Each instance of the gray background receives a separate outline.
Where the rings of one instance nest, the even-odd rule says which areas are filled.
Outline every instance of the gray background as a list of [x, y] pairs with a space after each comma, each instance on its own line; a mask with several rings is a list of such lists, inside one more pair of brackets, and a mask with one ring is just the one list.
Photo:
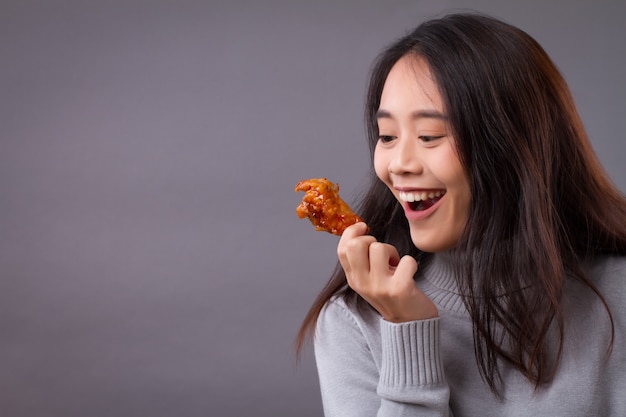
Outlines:
[[171, 0], [57, 1], [1, 0], [0, 15], [0, 416], [321, 416], [321, 406], [311, 348], [297, 367], [291, 344], [305, 312], [334, 266], [336, 237], [316, 232], [294, 213], [301, 196], [292, 191], [297, 180], [324, 175], [341, 184], [344, 196], [351, 201], [363, 188], [369, 162], [364, 141], [362, 111], [366, 77], [372, 60], [385, 45], [425, 18], [453, 9], [469, 8], [497, 15], [523, 28], [538, 39], [557, 62], [571, 86], [597, 152], [617, 185], [626, 191], [625, 151], [626, 65], [625, 3], [621, 0], [429, 1], [229, 1]]

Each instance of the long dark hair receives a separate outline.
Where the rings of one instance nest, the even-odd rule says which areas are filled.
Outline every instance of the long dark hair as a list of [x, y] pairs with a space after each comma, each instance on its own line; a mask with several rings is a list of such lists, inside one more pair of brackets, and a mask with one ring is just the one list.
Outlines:
[[[384, 83], [393, 65], [403, 56], [412, 55], [425, 59], [439, 88], [450, 123], [458, 153], [469, 180], [472, 198], [467, 225], [454, 251], [457, 264], [458, 285], [473, 323], [475, 353], [482, 377], [496, 395], [500, 392], [501, 377], [498, 364], [501, 360], [514, 366], [537, 387], [552, 380], [560, 360], [566, 318], [563, 314], [562, 293], [565, 278], [580, 280], [603, 301], [613, 330], [611, 312], [595, 285], [583, 272], [583, 260], [602, 254], [626, 254], [626, 198], [611, 182], [594, 153], [565, 81], [546, 53], [533, 38], [521, 30], [494, 18], [475, 14], [456, 14], [425, 22], [385, 50], [376, 61], [371, 74], [366, 106], [368, 137], [372, 157], [378, 137], [376, 116]], [[410, 254], [423, 264], [431, 257], [413, 246], [404, 214], [396, 200], [383, 184], [372, 173], [371, 184], [359, 208], [374, 237], [397, 247], [401, 255]], [[339, 265], [327, 285], [316, 299], [301, 327], [296, 343], [299, 350], [313, 331], [320, 311], [333, 296], [338, 295], [363, 305], [364, 301], [347, 286], [344, 274]], [[558, 340], [555, 351], [551, 351], [548, 335], [555, 328]]]

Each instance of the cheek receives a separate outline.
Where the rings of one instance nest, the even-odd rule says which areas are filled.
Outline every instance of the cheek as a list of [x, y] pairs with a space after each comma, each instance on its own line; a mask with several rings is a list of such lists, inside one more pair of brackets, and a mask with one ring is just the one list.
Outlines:
[[377, 146], [374, 153], [374, 160], [373, 160], [375, 172], [379, 179], [380, 179], [384, 182], [388, 182], [388, 162], [385, 157], [385, 152], [380, 151]]
[[471, 199], [469, 180], [465, 171], [454, 149], [451, 147], [439, 155], [439, 158], [434, 165], [439, 168], [439, 179], [446, 184], [447, 188], [451, 191], [455, 199], [455, 216], [459, 222], [465, 224], [469, 210]]
[[453, 183], [457, 200], [456, 215], [459, 221], [463, 226], [466, 223], [469, 213], [471, 202], [471, 195], [469, 181], [463, 169], [460, 167], [455, 173]]
[[433, 165], [440, 168], [440, 175], [443, 181], [458, 189], [462, 189], [464, 193], [469, 191], [468, 180], [463, 167], [455, 151], [450, 147], [444, 152], [438, 155], [438, 159]]

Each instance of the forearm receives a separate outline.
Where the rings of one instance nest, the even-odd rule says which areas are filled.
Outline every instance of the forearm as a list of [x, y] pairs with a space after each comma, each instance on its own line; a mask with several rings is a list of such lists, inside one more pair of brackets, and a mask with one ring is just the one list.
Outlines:
[[377, 393], [381, 399], [381, 406], [377, 416], [449, 416], [449, 388], [445, 380], [439, 345], [439, 319], [433, 319], [398, 324], [381, 321], [382, 358]]
[[439, 319], [397, 324], [386, 322], [375, 316], [366, 325], [360, 322], [344, 307], [333, 305], [319, 318], [315, 347], [323, 402], [326, 417], [407, 416], [449, 416], [449, 389], [445, 381], [439, 355]]

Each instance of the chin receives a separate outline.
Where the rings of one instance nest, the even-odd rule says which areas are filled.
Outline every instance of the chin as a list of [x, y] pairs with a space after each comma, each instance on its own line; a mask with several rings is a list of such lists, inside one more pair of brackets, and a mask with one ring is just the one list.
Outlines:
[[411, 230], [411, 238], [413, 243], [420, 251], [428, 253], [432, 253], [443, 252], [447, 251], [453, 248], [456, 244], [457, 240], [449, 239], [441, 239], [441, 236], [428, 236], [422, 231], [415, 230]]

